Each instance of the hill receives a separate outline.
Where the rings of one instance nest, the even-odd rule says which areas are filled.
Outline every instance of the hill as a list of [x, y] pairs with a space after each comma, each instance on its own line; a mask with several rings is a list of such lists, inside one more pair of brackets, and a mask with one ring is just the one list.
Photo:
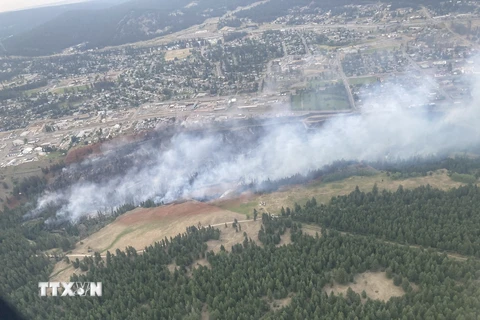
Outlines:
[[8, 12], [4, 12], [0, 13], [0, 40], [4, 40], [9, 37], [18, 35], [29, 31], [69, 11], [82, 10], [98, 10], [107, 8], [125, 1], [127, 0], [96, 0], [86, 2], [42, 7]]
[[109, 8], [98, 10], [81, 9], [64, 12], [33, 29], [6, 39], [3, 43], [7, 54], [29, 56], [45, 55], [59, 52], [66, 48], [80, 44], [84, 44], [86, 49], [122, 44], [144, 40], [182, 30], [196, 24], [200, 24], [208, 18], [220, 16], [229, 11], [241, 6], [251, 4], [256, 0], [239, 0], [227, 1], [201, 0], [192, 5], [192, 0], [180, 0], [176, 1], [162, 0], [132, 0]]

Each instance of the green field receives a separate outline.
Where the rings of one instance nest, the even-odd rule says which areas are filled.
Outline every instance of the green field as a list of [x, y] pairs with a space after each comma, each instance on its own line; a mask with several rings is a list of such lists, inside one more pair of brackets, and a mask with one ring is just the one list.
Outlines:
[[38, 88], [25, 91], [24, 92], [25, 95], [30, 96], [38, 93], [42, 91], [47, 89], [49, 87], [42, 87]]
[[79, 91], [86, 91], [88, 90], [88, 86], [86, 85], [79, 85], [81, 86], [64, 87], [53, 89], [52, 92], [58, 94], [63, 94], [67, 91], [73, 92], [74, 91], [78, 92]]
[[368, 76], [368, 77], [350, 78], [348, 81], [350, 85], [361, 85], [375, 83], [377, 80], [378, 79], [374, 76]]
[[307, 84], [307, 87], [310, 88], [323, 87], [327, 85], [333, 85], [338, 84], [341, 80], [336, 79], [334, 80], [309, 80]]
[[338, 110], [350, 109], [350, 106], [345, 88], [340, 84], [336, 84], [338, 85], [324, 87], [324, 90], [310, 90], [301, 92], [298, 94], [291, 96], [291, 102], [292, 110], [315, 110], [319, 111]]

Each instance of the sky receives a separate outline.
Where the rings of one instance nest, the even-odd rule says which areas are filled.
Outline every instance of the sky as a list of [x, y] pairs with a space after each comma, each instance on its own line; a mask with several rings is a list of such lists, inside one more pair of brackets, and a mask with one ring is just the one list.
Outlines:
[[62, 4], [79, 2], [88, 1], [86, 0], [0, 0], [0, 12], [14, 11], [29, 8], [45, 6], [49, 5]]

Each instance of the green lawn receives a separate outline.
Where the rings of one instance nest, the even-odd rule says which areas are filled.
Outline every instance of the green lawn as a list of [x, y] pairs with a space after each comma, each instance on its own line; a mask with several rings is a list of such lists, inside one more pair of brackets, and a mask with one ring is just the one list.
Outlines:
[[333, 80], [312, 80], [308, 81], [307, 86], [309, 88], [321, 87], [332, 84], [336, 84], [340, 82], [342, 80], [335, 79]]
[[378, 79], [374, 76], [368, 76], [368, 77], [350, 78], [348, 81], [350, 85], [362, 85], [366, 84], [375, 83], [377, 80]]
[[74, 89], [76, 92], [81, 91], [86, 91], [88, 90], [88, 86], [86, 85], [81, 85], [79, 86], [65, 87], [53, 89], [52, 92], [58, 94], [64, 94], [66, 90], [72, 92]]
[[347, 94], [342, 84], [339, 86], [331, 87], [327, 87], [323, 90], [315, 91], [308, 91], [295, 95], [291, 96], [291, 104], [293, 110], [316, 110], [320, 111], [325, 110], [342, 110], [349, 109], [350, 105], [348, 99]]
[[42, 91], [47, 89], [49, 87], [42, 87], [34, 89], [24, 91], [24, 93], [26, 96], [30, 96], [38, 93]]

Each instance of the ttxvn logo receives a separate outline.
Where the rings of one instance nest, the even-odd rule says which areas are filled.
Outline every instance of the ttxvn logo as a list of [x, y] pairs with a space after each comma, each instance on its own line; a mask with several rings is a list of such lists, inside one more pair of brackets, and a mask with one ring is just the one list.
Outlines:
[[46, 295], [55, 296], [102, 296], [102, 282], [41, 282], [37, 285], [40, 289], [40, 296], [48, 296]]

